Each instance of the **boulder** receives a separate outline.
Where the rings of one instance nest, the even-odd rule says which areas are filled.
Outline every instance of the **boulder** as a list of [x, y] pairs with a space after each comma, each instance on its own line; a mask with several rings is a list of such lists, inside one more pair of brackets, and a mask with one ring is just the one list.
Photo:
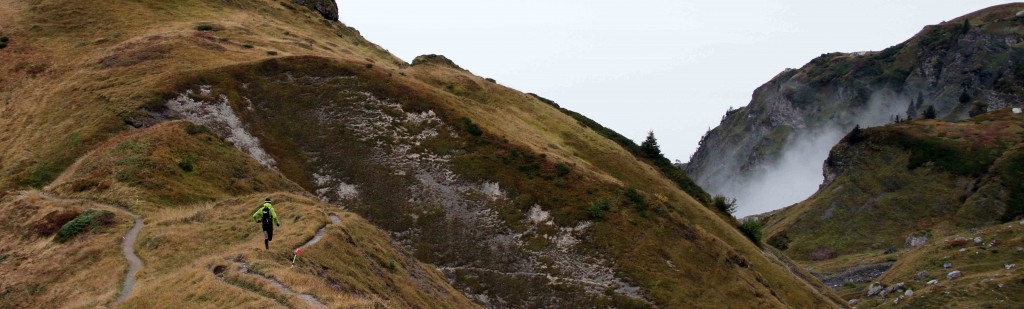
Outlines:
[[912, 235], [907, 238], [905, 245], [907, 247], [918, 247], [925, 244], [928, 240], [929, 239], [927, 235], [923, 235], [919, 237], [916, 237]]
[[962, 277], [962, 272], [958, 270], [956, 270], [947, 274], [947, 278], [948, 280], [952, 280], [957, 278]]
[[916, 281], [924, 281], [928, 278], [929, 274], [929, 272], [927, 271], [920, 271], [914, 277]]
[[895, 292], [902, 291], [905, 287], [905, 283], [901, 282], [890, 286], [886, 288], [879, 293], [880, 296], [885, 297], [888, 295], [892, 294]]
[[333, 0], [292, 0], [297, 4], [304, 6], [318, 12], [325, 18], [331, 20], [338, 20], [339, 18], [338, 8], [336, 2]]
[[878, 283], [874, 283], [868, 288], [867, 295], [868, 296], [874, 296], [879, 294], [884, 288], [883, 284]]

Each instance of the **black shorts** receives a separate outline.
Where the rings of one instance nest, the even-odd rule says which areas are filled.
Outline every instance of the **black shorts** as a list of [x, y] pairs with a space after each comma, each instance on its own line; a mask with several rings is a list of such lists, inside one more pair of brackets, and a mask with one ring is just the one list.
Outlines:
[[262, 226], [264, 233], [265, 231], [266, 240], [272, 240], [273, 236], [273, 225], [269, 224], [265, 224], [263, 225]]

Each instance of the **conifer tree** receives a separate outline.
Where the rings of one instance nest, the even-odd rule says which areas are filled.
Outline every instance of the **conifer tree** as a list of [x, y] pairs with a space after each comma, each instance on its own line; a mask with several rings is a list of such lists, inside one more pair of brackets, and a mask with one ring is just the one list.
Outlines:
[[912, 99], [906, 111], [907, 119], [913, 119], [917, 117], [916, 104], [915, 100]]
[[926, 119], [935, 119], [936, 117], [936, 112], [934, 107], [935, 106], [929, 105], [927, 109], [924, 111], [923, 116]]
[[650, 158], [658, 158], [662, 157], [662, 153], [655, 137], [653, 131], [649, 131], [647, 137], [645, 141], [641, 143], [640, 148], [645, 155]]
[[966, 89], [963, 89], [960, 96], [959, 97], [959, 102], [962, 104], [967, 104], [971, 99], [970, 95], [966, 92]]

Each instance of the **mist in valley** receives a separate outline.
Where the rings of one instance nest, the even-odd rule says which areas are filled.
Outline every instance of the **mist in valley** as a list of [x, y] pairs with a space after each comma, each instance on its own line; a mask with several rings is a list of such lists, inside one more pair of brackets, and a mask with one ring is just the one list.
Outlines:
[[[789, 139], [783, 149], [782, 154], [774, 163], [765, 165], [750, 177], [739, 179], [733, 179], [709, 189], [712, 192], [736, 199], [738, 207], [735, 215], [739, 218], [763, 213], [789, 206], [802, 201], [814, 194], [824, 179], [822, 167], [830, 151], [854, 126], [859, 125], [864, 128], [892, 123], [895, 115], [905, 116], [906, 109], [911, 99], [908, 94], [899, 94], [887, 89], [873, 92], [865, 108], [859, 108], [859, 112], [843, 111], [835, 113], [837, 121], [816, 129], [797, 130]], [[834, 104], [823, 104], [823, 106], [831, 106]]]

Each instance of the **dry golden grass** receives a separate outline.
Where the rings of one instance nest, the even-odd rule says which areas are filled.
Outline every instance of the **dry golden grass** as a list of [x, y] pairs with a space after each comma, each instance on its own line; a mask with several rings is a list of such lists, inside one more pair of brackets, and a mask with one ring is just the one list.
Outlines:
[[[120, 247], [121, 237], [132, 226], [132, 219], [121, 211], [109, 206], [78, 200], [66, 200], [53, 198], [36, 191], [15, 193], [5, 196], [0, 204], [0, 219], [5, 223], [0, 228], [0, 293], [3, 297], [2, 307], [19, 308], [54, 308], [59, 307], [76, 308], [105, 306], [116, 298], [120, 283], [127, 268]], [[50, 212], [73, 210], [81, 212], [87, 209], [99, 209], [115, 212], [116, 218], [112, 225], [81, 234], [62, 245], [52, 241], [54, 235], [38, 235], [36, 225]]]
[[[793, 274], [764, 254], [717, 214], [696, 202], [651, 166], [635, 159], [617, 144], [578, 124], [574, 119], [529, 96], [463, 72], [427, 66], [410, 67], [339, 23], [326, 23], [315, 13], [304, 9], [290, 10], [283, 0], [183, 1], [0, 1], [0, 26], [13, 42], [0, 53], [0, 127], [5, 133], [0, 139], [0, 188], [48, 185], [59, 194], [116, 203], [138, 211], [147, 221], [137, 247], [147, 266], [140, 275], [140, 288], [127, 306], [147, 307], [165, 303], [215, 307], [273, 305], [262, 296], [239, 296], [238, 287], [221, 284], [198, 259], [223, 258], [226, 251], [257, 260], [279, 261], [286, 251], [249, 252], [261, 245], [252, 225], [234, 223], [232, 215], [253, 204], [236, 199], [259, 192], [296, 191], [237, 152], [226, 153], [214, 163], [237, 167], [263, 178], [263, 188], [251, 183], [234, 188], [226, 173], [191, 175], [174, 172], [175, 152], [192, 147], [220, 149], [225, 145], [180, 135], [181, 124], [167, 124], [123, 134], [141, 106], [162, 104], [162, 95], [176, 91], [174, 81], [194, 72], [288, 56], [319, 56], [346, 63], [372, 63], [373, 71], [426, 96], [436, 96], [453, 115], [468, 117], [490, 133], [559, 161], [574, 164], [577, 170], [598, 183], [636, 187], [671, 207], [654, 227], [632, 227], [635, 218], [618, 217], [598, 231], [614, 234], [615, 261], [632, 276], [651, 275], [642, 282], [668, 303], [711, 306], [725, 299], [738, 299], [757, 306], [833, 307], [833, 299], [794, 281]], [[355, 295], [327, 291], [314, 280], [288, 273], [274, 275], [343, 306], [362, 306], [356, 299], [380, 297], [387, 306], [425, 307], [447, 294], [455, 308], [468, 305], [460, 294], [451, 290], [430, 267], [421, 267], [436, 287], [428, 290], [450, 292], [432, 295], [411, 284], [390, 285], [364, 273], [381, 268], [368, 265], [327, 275], [351, 279]], [[132, 157], [114, 153], [120, 144], [153, 139], [152, 147], [138, 154], [150, 163], [138, 177], [116, 178], [126, 168], [117, 161]], [[300, 220], [300, 225], [285, 224], [276, 248], [288, 248], [325, 221], [322, 211], [317, 220]], [[663, 282], [679, 288], [702, 282], [722, 287], [689, 299]], [[673, 225], [694, 227], [701, 240], [697, 243], [681, 239]], [[664, 269], [665, 260], [650, 253], [665, 247], [673, 248], [669, 258], [679, 269]], [[174, 290], [197, 283], [197, 294], [189, 298], [174, 295]], [[199, 22], [209, 22], [224, 30], [196, 31]], [[750, 267], [736, 267], [732, 256], [743, 257]], [[710, 268], [724, 271], [710, 280], [703, 279]], [[58, 178], [64, 169], [84, 155], [85, 159]], [[384, 278], [406, 274], [404, 266]], [[180, 211], [163, 211], [161, 208], [190, 206]], [[216, 224], [199, 224], [188, 220], [215, 220]], [[398, 265], [419, 265], [396, 257]], [[379, 243], [376, 251], [394, 250]], [[138, 181], [150, 181], [158, 186], [148, 186]], [[344, 246], [325, 240], [323, 245]], [[222, 210], [237, 206], [230, 214]]]
[[[312, 295], [318, 301], [332, 307], [357, 308], [372, 307], [378, 304], [407, 308], [454, 307], [473, 307], [471, 303], [444, 281], [436, 270], [413, 259], [392, 244], [388, 236], [360, 218], [300, 195], [279, 193], [269, 195], [274, 199], [283, 226], [276, 229], [270, 250], [264, 250], [259, 225], [251, 221], [250, 215], [266, 195], [258, 194], [172, 210], [159, 210], [147, 217], [146, 227], [140, 235], [137, 247], [140, 256], [147, 264], [140, 274], [139, 289], [124, 305], [129, 308], [146, 308], [154, 306], [245, 307], [262, 307], [273, 306], [306, 307], [307, 303], [295, 295], [289, 295], [270, 284], [267, 278], [273, 278], [297, 293]], [[312, 238], [318, 229], [326, 226], [326, 232], [321, 241], [304, 250], [295, 268], [290, 267], [293, 250]], [[419, 273], [412, 275], [403, 271], [383, 272], [382, 261], [393, 262], [396, 269], [416, 269]], [[328, 212], [337, 212], [341, 218], [341, 224], [329, 225]], [[238, 271], [243, 262], [248, 272]]]

